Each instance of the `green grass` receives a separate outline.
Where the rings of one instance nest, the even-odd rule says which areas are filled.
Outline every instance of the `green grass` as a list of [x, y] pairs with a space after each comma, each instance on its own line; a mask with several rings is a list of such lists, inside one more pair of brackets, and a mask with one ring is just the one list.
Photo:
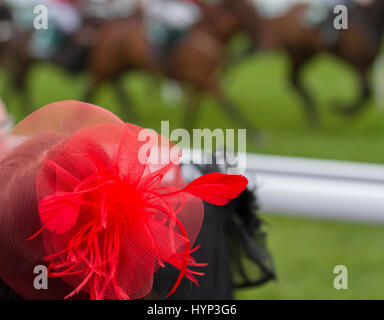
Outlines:
[[[278, 281], [267, 284], [260, 288], [240, 290], [237, 293], [237, 298], [244, 299], [384, 299], [384, 257], [382, 253], [384, 248], [384, 231], [382, 227], [363, 226], [350, 224], [289, 218], [268, 217], [269, 227], [269, 246], [274, 256], [278, 274]], [[333, 284], [336, 274], [333, 274], [333, 268], [338, 265], [345, 265], [348, 269], [348, 290], [335, 290]]]
[[[333, 100], [351, 101], [357, 94], [357, 84], [353, 72], [338, 60], [325, 56], [316, 59], [307, 67], [303, 75], [304, 81], [318, 102], [323, 125], [316, 131], [309, 130], [304, 119], [299, 99], [288, 83], [288, 65], [284, 55], [257, 55], [230, 69], [222, 81], [227, 93], [238, 105], [261, 129], [269, 134], [269, 141], [264, 145], [256, 147], [249, 143], [248, 151], [262, 153], [380, 163], [384, 163], [384, 113], [370, 101], [366, 111], [357, 118], [347, 119], [337, 116], [329, 110], [329, 102]], [[309, 220], [298, 218], [281, 218], [268, 216], [269, 228], [269, 245], [275, 258], [279, 281], [260, 288], [239, 291], [237, 297], [244, 299], [341, 299], [384, 298], [384, 227]], [[140, 125], [160, 130], [160, 120], [170, 120], [172, 128], [181, 127], [182, 103], [169, 107], [161, 100], [159, 86], [144, 75], [138, 73], [126, 76], [126, 89], [130, 91], [136, 108], [141, 117]], [[29, 86], [33, 94], [35, 108], [60, 99], [79, 99], [85, 88], [85, 77], [72, 78], [51, 66], [42, 65], [35, 68], [29, 79]], [[218, 111], [218, 107], [212, 99], [208, 97], [204, 100], [198, 126], [202, 128], [236, 128], [235, 124]], [[349, 290], [338, 291], [333, 288], [333, 267], [344, 263], [349, 269]], [[108, 108], [117, 114], [122, 115], [111, 87], [105, 85], [97, 95], [97, 104]], [[14, 96], [9, 102], [10, 108], [19, 120], [23, 116], [18, 97]]]

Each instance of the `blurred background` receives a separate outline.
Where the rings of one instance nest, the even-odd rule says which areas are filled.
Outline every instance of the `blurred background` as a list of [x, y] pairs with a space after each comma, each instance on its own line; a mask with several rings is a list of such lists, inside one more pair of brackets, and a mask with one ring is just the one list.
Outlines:
[[[160, 131], [161, 120], [170, 120], [171, 129], [183, 127], [204, 128], [247, 128], [256, 135], [249, 135], [247, 151], [252, 153], [384, 164], [384, 57], [382, 53], [382, 38], [384, 27], [384, 1], [326, 0], [206, 0], [77, 0], [2, 0], [0, 4], [0, 96], [4, 103], [0, 110], [0, 134], [4, 134], [9, 126], [8, 118], [16, 122], [34, 110], [50, 102], [68, 99], [85, 100], [107, 108], [128, 121]], [[278, 280], [256, 288], [236, 291], [236, 297], [241, 299], [384, 299], [384, 228], [381, 224], [307, 218], [302, 216], [265, 214], [268, 246], [274, 257]], [[333, 286], [333, 267], [344, 264], [349, 269], [349, 290], [335, 290]], [[343, 5], [349, 10], [346, 19], [342, 10], [334, 13], [335, 5]], [[39, 4], [48, 9], [48, 29], [45, 28], [45, 10]], [[337, 30], [345, 24], [347, 18], [348, 29]]]

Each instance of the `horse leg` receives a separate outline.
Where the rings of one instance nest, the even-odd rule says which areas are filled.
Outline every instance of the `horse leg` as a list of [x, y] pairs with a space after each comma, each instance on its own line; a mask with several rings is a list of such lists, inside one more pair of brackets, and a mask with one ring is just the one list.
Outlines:
[[91, 74], [91, 77], [87, 87], [83, 95], [83, 101], [89, 103], [95, 103], [97, 93], [100, 87], [106, 80], [100, 77], [99, 77], [96, 72], [95, 74]]
[[6, 77], [8, 78], [4, 83], [4, 87], [1, 88], [0, 96], [7, 106], [12, 100], [13, 96], [17, 95], [20, 93], [16, 91], [15, 85], [13, 79], [11, 79], [11, 76]]
[[28, 89], [27, 82], [28, 66], [24, 66], [24, 67], [19, 69], [15, 72], [14, 72], [13, 76], [10, 81], [11, 81], [11, 85], [14, 90], [19, 94], [21, 99], [20, 102], [21, 107], [23, 115], [23, 117], [26, 116], [23, 111], [27, 112], [25, 113], [30, 113], [34, 111], [31, 95]]
[[[133, 109], [132, 111], [130, 100], [127, 94], [122, 85], [120, 77], [112, 82], [118, 99], [121, 106], [124, 111], [124, 117], [131, 122], [136, 122], [137, 118], [138, 118]], [[99, 77], [94, 77], [91, 81], [84, 95], [83, 101], [93, 103], [95, 99], [95, 97], [97, 90], [103, 82]]]
[[84, 91], [83, 99], [82, 99], [84, 102], [93, 103], [95, 99], [95, 95], [98, 87], [94, 81], [91, 81], [91, 82], [86, 89], [85, 93]]
[[26, 81], [24, 78], [22, 85], [19, 87], [22, 93], [22, 106], [25, 106], [25, 110], [26, 108], [27, 112], [31, 112], [35, 111], [35, 108], [32, 106], [34, 105], [33, 100], [31, 96], [31, 94], [26, 83]]
[[201, 102], [200, 104], [201, 96], [201, 91], [197, 90], [194, 88], [188, 88], [187, 93], [187, 101], [185, 105], [184, 120], [183, 119], [184, 128], [186, 129], [192, 134], [197, 122], [198, 115], [201, 108]]
[[130, 98], [122, 84], [120, 77], [113, 82], [117, 96], [119, 100], [121, 107], [123, 111], [125, 120], [126, 120], [133, 123], [137, 123], [138, 119], [138, 115], [132, 107], [133, 105]]
[[365, 106], [366, 106], [366, 101], [370, 98], [372, 94], [372, 90], [368, 79], [368, 72], [365, 70], [367, 69], [363, 69], [359, 71], [359, 79], [361, 87], [361, 91], [359, 96], [355, 102], [351, 104], [347, 105], [336, 105], [334, 108], [337, 112], [347, 116], [354, 116], [358, 114], [363, 111]]
[[315, 104], [313, 99], [306, 88], [305, 88], [300, 80], [300, 76], [302, 68], [309, 58], [308, 56], [301, 58], [303, 59], [298, 59], [298, 56], [291, 56], [292, 60], [292, 64], [291, 75], [290, 79], [291, 83], [298, 93], [302, 99], [303, 103], [304, 109], [309, 126], [313, 128], [319, 125], [319, 119]]

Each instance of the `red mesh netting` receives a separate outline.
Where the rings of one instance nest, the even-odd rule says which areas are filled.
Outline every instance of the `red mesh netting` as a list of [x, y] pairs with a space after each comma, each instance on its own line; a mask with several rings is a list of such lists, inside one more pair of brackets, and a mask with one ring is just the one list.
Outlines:
[[[33, 299], [44, 298], [60, 299], [89, 297], [93, 299], [136, 299], [146, 296], [151, 290], [154, 271], [168, 263], [180, 269], [180, 277], [174, 289], [183, 275], [196, 282], [194, 275], [199, 273], [188, 270], [188, 266], [199, 266], [191, 257], [192, 247], [201, 227], [203, 216], [203, 205], [200, 198], [215, 204], [224, 204], [239, 194], [246, 187], [247, 181], [244, 177], [215, 174], [203, 176], [187, 186], [181, 174], [178, 164], [181, 153], [167, 139], [131, 124], [126, 124], [109, 112], [93, 105], [72, 101], [50, 104], [29, 116], [16, 127], [2, 145], [3, 153], [0, 158], [0, 261], [0, 277], [17, 292], [25, 298]], [[33, 285], [33, 269], [38, 264], [49, 265], [49, 290], [36, 290]]]

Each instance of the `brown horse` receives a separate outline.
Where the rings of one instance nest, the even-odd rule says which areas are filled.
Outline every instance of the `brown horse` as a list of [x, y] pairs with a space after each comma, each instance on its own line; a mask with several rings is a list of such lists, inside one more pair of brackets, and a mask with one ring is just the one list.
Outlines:
[[[114, 82], [119, 90], [119, 96], [123, 104], [128, 105], [127, 96], [120, 85], [119, 78], [125, 72], [135, 69], [141, 69], [159, 75], [163, 75], [175, 79], [186, 86], [190, 97], [185, 116], [185, 127], [190, 129], [194, 126], [198, 112], [200, 97], [207, 92], [217, 99], [222, 109], [241, 126], [256, 131], [251, 121], [233, 105], [220, 87], [217, 74], [218, 68], [222, 65], [227, 44], [239, 31], [246, 31], [254, 41], [259, 38], [258, 15], [254, 7], [246, 0], [222, 0], [218, 4], [210, 6], [205, 5], [203, 9], [203, 17], [201, 21], [188, 30], [182, 40], [170, 50], [164, 59], [155, 59], [151, 45], [147, 38], [146, 26], [141, 16], [116, 20], [105, 24], [99, 31], [98, 40], [92, 51], [90, 71], [93, 76], [88, 99], [92, 98], [95, 91], [100, 85], [106, 81]], [[131, 111], [130, 117], [134, 116]]]
[[29, 67], [31, 59], [26, 54], [26, 43], [29, 43], [31, 38], [32, 32], [23, 32], [14, 27], [12, 23], [12, 16], [10, 11], [6, 5], [0, 3], [0, 65], [6, 69], [6, 74], [8, 83], [11, 87], [6, 90], [3, 90], [2, 95], [3, 97], [13, 91], [8, 89], [16, 89], [18, 93], [22, 92], [23, 97], [27, 100], [27, 92], [24, 92], [25, 82], [25, 74]]
[[[349, 8], [349, 26], [347, 30], [335, 31], [337, 38], [334, 42], [327, 42], [320, 28], [314, 28], [306, 27], [302, 22], [307, 9], [307, 5], [298, 5], [292, 8], [286, 15], [275, 19], [264, 20], [259, 45], [268, 49], [285, 49], [292, 63], [291, 82], [304, 101], [306, 115], [310, 124], [314, 125], [318, 123], [318, 115], [313, 99], [300, 81], [300, 73], [303, 67], [312, 57], [321, 52], [329, 52], [343, 59], [353, 67], [357, 72], [361, 86], [361, 92], [357, 100], [352, 105], [334, 106], [337, 111], [347, 115], [355, 115], [362, 111], [366, 101], [371, 95], [371, 89], [368, 79], [368, 73], [380, 50], [384, 26], [384, 1], [377, 0], [368, 6], [356, 6]], [[325, 23], [333, 23], [333, 12]]]
[[[32, 66], [40, 62], [49, 62], [54, 64], [73, 74], [75, 74], [86, 71], [88, 66], [87, 62], [88, 54], [93, 43], [98, 26], [104, 21], [92, 17], [84, 19], [84, 24], [77, 32], [72, 35], [66, 37], [65, 41], [59, 46], [53, 55], [47, 58], [38, 58], [34, 56], [31, 51], [31, 44], [33, 40], [34, 31], [32, 29], [28, 30], [20, 30], [14, 25], [8, 8], [4, 6], [0, 8], [0, 66], [6, 73], [7, 81], [6, 83], [7, 87], [2, 89], [2, 96], [8, 96], [16, 92], [22, 99], [22, 103], [24, 111], [33, 111], [31, 98], [27, 86], [28, 74]], [[5, 28], [7, 37], [2, 35]]]

